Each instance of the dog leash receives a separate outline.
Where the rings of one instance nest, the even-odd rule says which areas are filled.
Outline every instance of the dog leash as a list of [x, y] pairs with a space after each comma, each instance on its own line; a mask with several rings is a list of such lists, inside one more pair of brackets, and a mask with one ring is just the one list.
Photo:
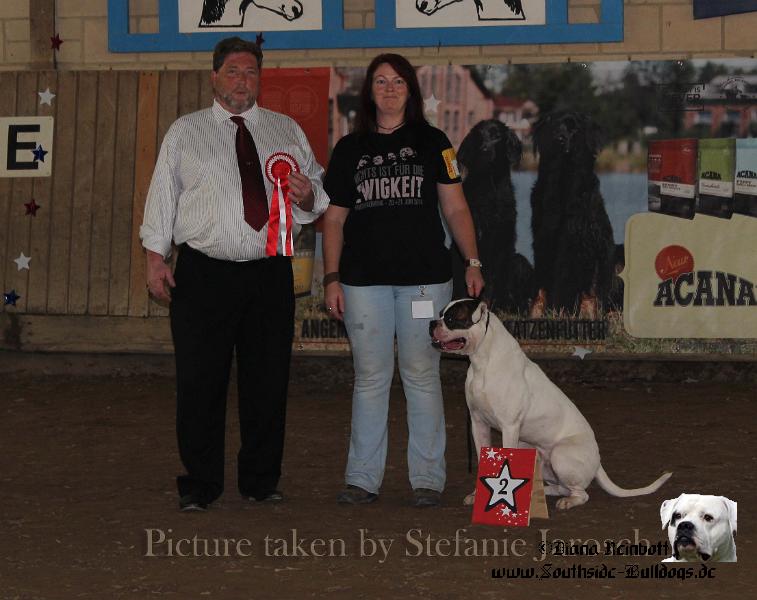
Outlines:
[[[467, 444], [468, 473], [471, 473], [473, 467], [472, 460], [473, 450], [474, 450], [472, 442], [472, 428], [470, 411], [466, 403], [467, 421], [467, 437], [466, 435]], [[489, 324], [490, 320], [490, 311], [487, 311], [487, 321], [485, 327], [485, 336], [488, 331]]]

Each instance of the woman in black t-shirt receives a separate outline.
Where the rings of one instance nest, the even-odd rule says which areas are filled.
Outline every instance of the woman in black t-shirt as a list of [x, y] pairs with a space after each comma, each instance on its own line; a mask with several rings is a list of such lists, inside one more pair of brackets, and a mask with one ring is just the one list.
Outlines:
[[458, 246], [468, 263], [465, 277], [469, 295], [477, 297], [484, 286], [471, 216], [462, 191], [455, 153], [446, 135], [428, 123], [423, 114], [423, 101], [415, 71], [405, 58], [396, 54], [380, 54], [370, 63], [361, 92], [361, 103], [354, 132], [341, 139], [334, 148], [323, 185], [332, 201], [324, 217], [323, 244], [325, 274], [323, 281], [327, 310], [336, 318], [343, 319], [351, 343], [355, 372], [351, 439], [345, 477], [347, 486], [338, 497], [339, 503], [360, 504], [375, 501], [382, 483], [387, 449], [387, 421], [389, 394], [394, 368], [394, 339], [396, 334], [400, 373], [407, 402], [408, 422], [408, 468], [416, 506], [438, 506], [446, 478], [444, 455], [446, 440], [439, 368], [440, 354], [431, 347], [427, 324], [450, 301], [452, 288], [450, 259], [439, 211], [443, 213]]

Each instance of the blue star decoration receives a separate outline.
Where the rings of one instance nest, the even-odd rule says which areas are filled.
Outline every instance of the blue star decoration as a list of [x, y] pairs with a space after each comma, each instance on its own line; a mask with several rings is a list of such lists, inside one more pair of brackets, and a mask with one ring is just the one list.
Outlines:
[[42, 146], [38, 144], [38, 147], [32, 151], [34, 158], [35, 161], [44, 162], [44, 156], [49, 152], [45, 150], [44, 150]]
[[481, 477], [480, 480], [491, 492], [490, 497], [484, 511], [488, 511], [500, 504], [504, 504], [513, 512], [518, 512], [516, 505], [514, 494], [518, 489], [527, 483], [529, 479], [514, 478], [510, 472], [509, 462], [506, 459], [499, 474], [493, 477]]
[[4, 293], [4, 305], [9, 305], [16, 306], [16, 302], [21, 296], [17, 295], [15, 289], [14, 289], [9, 292]]

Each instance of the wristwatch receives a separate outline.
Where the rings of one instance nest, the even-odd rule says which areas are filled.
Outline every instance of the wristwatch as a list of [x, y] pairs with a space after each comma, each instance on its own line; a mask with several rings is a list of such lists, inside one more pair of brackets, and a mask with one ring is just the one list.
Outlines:
[[466, 266], [469, 267], [473, 267], [482, 268], [482, 264], [480, 260], [475, 258], [471, 258], [466, 261]]

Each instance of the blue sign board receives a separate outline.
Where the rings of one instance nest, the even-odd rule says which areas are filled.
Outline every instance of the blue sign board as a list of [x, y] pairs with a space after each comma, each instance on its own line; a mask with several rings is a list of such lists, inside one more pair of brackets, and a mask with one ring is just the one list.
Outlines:
[[757, 11], [757, 0], [693, 0], [694, 18], [699, 19], [753, 11]]
[[[343, 20], [343, 0], [278, 0], [270, 5], [264, 0], [159, 0], [159, 33], [134, 33], [129, 31], [129, 0], [108, 0], [109, 48], [112, 52], [181, 52], [210, 51], [221, 38], [234, 34], [253, 39], [259, 33], [264, 34], [265, 50], [324, 48], [429, 47], [480, 45], [615, 42], [623, 40], [623, 0], [600, 0], [600, 16], [597, 23], [568, 23], [568, 0], [375, 0], [375, 27], [363, 29], [345, 29]], [[471, 24], [454, 16], [459, 13], [470, 14]], [[254, 28], [259, 24], [271, 24], [273, 18], [277, 25]], [[230, 25], [225, 22], [228, 17], [237, 19]], [[297, 25], [306, 20], [310, 18], [310, 25]], [[246, 13], [251, 13], [245, 25]]]

